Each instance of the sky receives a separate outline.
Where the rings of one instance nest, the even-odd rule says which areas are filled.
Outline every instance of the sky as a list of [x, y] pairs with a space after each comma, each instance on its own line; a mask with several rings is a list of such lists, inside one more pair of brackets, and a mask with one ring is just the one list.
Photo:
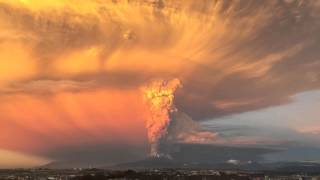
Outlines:
[[319, 149], [320, 145], [319, 136], [319, 118], [320, 112], [315, 108], [319, 106], [320, 100], [320, 91], [310, 91], [298, 94], [293, 97], [293, 102], [288, 104], [259, 110], [252, 112], [244, 112], [244, 113], [227, 116], [209, 121], [203, 122], [203, 126], [218, 132], [226, 138], [232, 139], [236, 138], [246, 144], [257, 147], [259, 146], [264, 147], [282, 148], [284, 151], [266, 155], [266, 161], [319, 161]]
[[174, 143], [190, 146], [212, 145], [254, 148], [270, 148], [270, 152], [281, 149], [275, 153], [264, 154], [265, 160], [273, 161], [279, 159], [284, 161], [297, 160], [320, 160], [318, 153], [320, 130], [319, 112], [320, 98], [320, 22], [320, 3], [316, 0], [283, 0], [258, 2], [253, 0], [212, 1], [200, 0], [16, 0], [0, 0], [0, 168], [31, 167], [55, 161], [74, 161], [79, 159], [85, 162], [112, 164], [137, 160], [152, 155], [167, 155], [166, 145]]

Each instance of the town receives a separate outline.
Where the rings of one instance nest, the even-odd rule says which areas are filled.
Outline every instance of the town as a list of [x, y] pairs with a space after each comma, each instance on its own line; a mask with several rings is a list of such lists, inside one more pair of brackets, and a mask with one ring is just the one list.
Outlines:
[[92, 169], [86, 169], [76, 168], [74, 169], [63, 169], [57, 170], [49, 169], [24, 169], [4, 170], [0, 170], [0, 179], [3, 180], [106, 180], [110, 179], [117, 180], [232, 180], [300, 180], [320, 180], [320, 174], [288, 173], [282, 172], [253, 172], [231, 171], [225, 171], [194, 169], [161, 169], [139, 170], [118, 170]]

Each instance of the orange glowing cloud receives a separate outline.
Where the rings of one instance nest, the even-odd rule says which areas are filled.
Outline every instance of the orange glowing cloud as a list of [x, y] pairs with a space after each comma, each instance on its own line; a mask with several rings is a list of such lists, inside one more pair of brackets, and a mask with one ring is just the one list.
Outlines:
[[243, 106], [254, 104], [257, 102], [259, 102], [259, 99], [251, 99], [253, 100], [245, 101], [247, 100], [230, 101], [226, 100], [222, 101], [217, 101], [213, 103], [213, 105], [220, 109], [230, 109]]
[[30, 78], [36, 75], [37, 69], [36, 62], [35, 64], [35, 59], [33, 59], [29, 50], [26, 46], [19, 43], [0, 43], [0, 87], [13, 81]]
[[296, 131], [300, 133], [307, 134], [316, 135], [320, 135], [320, 126], [314, 125], [316, 126], [310, 126], [300, 127], [296, 128]]
[[27, 168], [33, 166], [37, 166], [42, 165], [49, 162], [49, 159], [36, 157], [24, 154], [0, 149], [0, 168], [18, 168], [16, 167], [23, 168]]
[[73, 145], [82, 144], [109, 143], [114, 142], [132, 144], [142, 144], [145, 142], [146, 132], [144, 122], [146, 114], [144, 114], [145, 110], [138, 92], [130, 91], [100, 90], [93, 91], [74, 93], [65, 93], [63, 92], [45, 96], [19, 94], [2, 97], [0, 105], [1, 113], [0, 117], [2, 126], [0, 139], [1, 143], [0, 148], [29, 152], [41, 152], [56, 148]]
[[[313, 36], [319, 32], [318, 17], [314, 12], [319, 12], [312, 2], [289, 4], [271, 1], [260, 2], [252, 1], [218, 1], [166, 0], [160, 1], [128, 0], [44, 0], [0, 0], [0, 148], [35, 153], [40, 153], [67, 146], [82, 144], [110, 144], [114, 143], [141, 144], [147, 142], [147, 131], [144, 122], [152, 117], [139, 89], [155, 79], [171, 79], [178, 78], [185, 86], [177, 91], [174, 105], [194, 119], [204, 120], [232, 113], [249, 111], [289, 102], [292, 95], [308, 90], [320, 88], [319, 59], [319, 38]], [[217, 135], [204, 132], [190, 137], [189, 141], [213, 139]]]
[[203, 144], [208, 144], [217, 143], [218, 141], [218, 133], [215, 133], [207, 131], [204, 131], [200, 132], [183, 133], [179, 134], [177, 138], [179, 142], [186, 143]]
[[57, 73], [56, 77], [57, 76], [60, 77], [76, 75], [83, 73], [91, 73], [98, 72], [100, 68], [100, 64], [98, 54], [99, 56], [99, 48], [97, 47], [90, 47], [85, 49], [67, 54], [60, 55], [60, 58], [57, 59], [52, 66], [53, 71]]

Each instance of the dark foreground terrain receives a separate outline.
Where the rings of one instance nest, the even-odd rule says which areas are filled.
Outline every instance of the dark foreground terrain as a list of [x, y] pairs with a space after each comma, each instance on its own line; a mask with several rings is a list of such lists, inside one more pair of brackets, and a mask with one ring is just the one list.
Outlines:
[[294, 180], [316, 180], [320, 179], [320, 174], [314, 173], [308, 174], [304, 173], [282, 172], [254, 172], [232, 171], [225, 171], [190, 169], [165, 169], [139, 170], [114, 170], [92, 169], [69, 169], [63, 170], [41, 169], [17, 169], [13, 170], [0, 170], [0, 179], [3, 180], [105, 180], [109, 179], [120, 180], [190, 180], [232, 180], [265, 180], [269, 179]]

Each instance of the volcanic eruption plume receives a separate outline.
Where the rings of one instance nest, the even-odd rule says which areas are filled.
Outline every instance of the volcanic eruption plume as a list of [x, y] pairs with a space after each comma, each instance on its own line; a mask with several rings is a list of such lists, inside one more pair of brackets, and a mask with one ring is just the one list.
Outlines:
[[159, 144], [162, 139], [166, 137], [169, 124], [171, 120], [170, 113], [176, 112], [177, 110], [173, 103], [174, 98], [174, 94], [177, 88], [181, 87], [181, 83], [179, 79], [173, 79], [168, 81], [162, 80], [158, 80], [154, 81], [148, 85], [143, 88], [145, 101], [149, 108], [151, 116], [147, 119], [146, 123], [146, 127], [148, 131], [148, 139], [151, 147], [150, 156], [160, 156], [159, 149]]

